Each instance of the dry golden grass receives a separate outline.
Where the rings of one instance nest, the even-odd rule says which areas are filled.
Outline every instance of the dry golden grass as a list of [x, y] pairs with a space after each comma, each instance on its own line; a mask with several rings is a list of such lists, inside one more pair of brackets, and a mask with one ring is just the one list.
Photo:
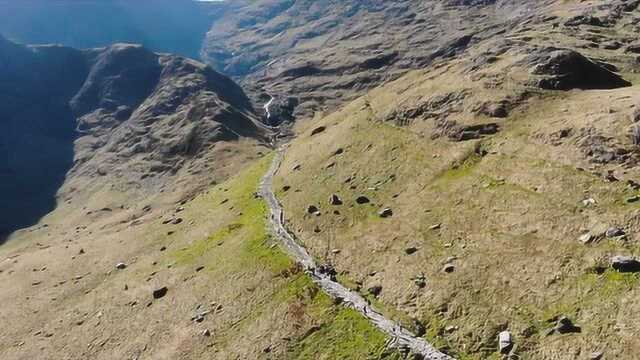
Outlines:
[[[394, 109], [402, 108], [438, 94], [465, 89], [471, 94], [464, 104], [500, 98], [523, 89], [523, 71], [513, 66], [518, 59], [505, 56], [485, 73], [504, 74], [504, 86], [496, 91], [489, 90], [463, 73], [464, 61], [454, 61], [443, 68], [415, 72], [373, 91], [335, 113], [297, 127], [299, 137], [293, 141], [275, 183], [278, 189], [288, 186], [292, 189], [280, 192], [291, 228], [317, 258], [334, 263], [349, 283], [365, 292], [370, 285], [383, 285], [380, 302], [400, 319], [418, 319], [427, 327], [427, 338], [464, 358], [483, 359], [497, 354], [497, 333], [506, 328], [514, 333], [522, 358], [543, 359], [575, 359], [606, 348], [606, 357], [633, 359], [640, 345], [635, 338], [638, 308], [631, 300], [638, 296], [636, 275], [607, 272], [594, 274], [592, 268], [602, 265], [611, 254], [638, 254], [638, 208], [623, 201], [634, 193], [623, 182], [610, 183], [601, 175], [612, 169], [621, 180], [640, 178], [639, 171], [614, 164], [600, 165], [591, 164], [579, 145], [587, 129], [622, 146], [631, 146], [627, 132], [639, 93], [638, 87], [604, 91], [575, 91], [537, 95], [520, 105], [506, 120], [497, 120], [503, 129], [495, 136], [458, 144], [441, 138], [432, 140], [433, 120], [417, 120], [408, 127], [398, 127], [383, 121]], [[622, 226], [630, 232], [626, 242], [606, 239], [588, 247], [578, 242], [578, 237], [586, 231], [599, 232], [611, 226]], [[546, 332], [554, 325], [550, 319], [565, 314], [584, 330], [579, 334], [546, 336]], [[468, 107], [451, 117], [465, 124], [487, 121], [470, 113]], [[393, 217], [381, 220], [376, 213], [385, 207], [393, 208]], [[331, 206], [327, 200], [334, 193], [341, 197], [345, 205]], [[571, 135], [559, 142], [554, 135], [562, 129], [572, 129]], [[455, 273], [443, 273], [443, 265], [454, 258]], [[305, 213], [309, 204], [320, 207], [321, 217]], [[357, 205], [354, 200], [362, 194], [372, 199], [369, 205]], [[415, 285], [414, 278], [425, 275], [427, 285], [423, 290]], [[596, 206], [584, 206], [582, 200], [591, 197], [597, 200]], [[311, 137], [310, 130], [325, 125], [326, 131]], [[409, 247], [419, 248], [412, 256], [404, 252]], [[343, 154], [334, 155], [338, 148], [345, 149]], [[487, 156], [475, 154], [480, 147]], [[630, 73], [623, 75], [635, 81]]]

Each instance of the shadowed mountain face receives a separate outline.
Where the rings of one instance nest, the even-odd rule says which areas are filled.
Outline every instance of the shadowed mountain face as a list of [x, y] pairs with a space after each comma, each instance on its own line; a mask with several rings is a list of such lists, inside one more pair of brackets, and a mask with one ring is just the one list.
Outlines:
[[146, 47], [155, 51], [174, 53], [194, 58], [198, 56], [202, 40], [210, 23], [209, 13], [215, 14], [214, 5], [188, 0], [150, 0], [140, 1], [118, 0], [55, 0], [36, 0], [22, 1], [0, 0], [0, 34], [22, 43], [37, 44], [57, 43], [77, 48], [85, 48], [106, 46], [119, 42], [141, 43]]
[[4, 200], [0, 212], [0, 237], [17, 229], [31, 224], [55, 207], [55, 194], [73, 163], [73, 143], [75, 136], [75, 121], [68, 101], [81, 86], [88, 72], [88, 65], [82, 53], [71, 49], [55, 47], [46, 47], [30, 49], [0, 39], [0, 120], [3, 130], [0, 134], [0, 196]]
[[15, 230], [32, 224], [55, 207], [58, 190], [67, 179], [82, 177], [88, 181], [117, 177], [132, 182], [160, 177], [169, 178], [185, 164], [198, 161], [203, 153], [216, 142], [237, 140], [242, 137], [262, 138], [267, 132], [253, 122], [251, 104], [240, 88], [229, 79], [194, 61], [176, 56], [155, 54], [138, 45], [118, 44], [105, 48], [82, 51], [60, 46], [21, 46], [0, 38], [0, 122], [4, 131], [0, 134], [0, 196], [4, 201], [0, 212], [0, 236], [5, 236]]

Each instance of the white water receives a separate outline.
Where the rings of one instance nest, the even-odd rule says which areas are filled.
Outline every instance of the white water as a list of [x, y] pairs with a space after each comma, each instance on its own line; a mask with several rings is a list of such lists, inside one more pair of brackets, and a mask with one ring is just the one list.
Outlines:
[[270, 110], [270, 106], [271, 106], [274, 100], [274, 97], [270, 96], [270, 99], [263, 107], [265, 111], [266, 115], [266, 119], [269, 120], [271, 116]]

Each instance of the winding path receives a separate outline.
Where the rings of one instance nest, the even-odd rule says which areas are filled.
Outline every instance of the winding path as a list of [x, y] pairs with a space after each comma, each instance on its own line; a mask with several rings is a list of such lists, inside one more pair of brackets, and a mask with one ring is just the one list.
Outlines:
[[385, 317], [370, 306], [364, 298], [359, 294], [350, 290], [334, 280], [326, 273], [318, 271], [315, 262], [303, 246], [297, 243], [293, 237], [286, 229], [284, 225], [284, 212], [274, 193], [272, 184], [274, 176], [278, 171], [286, 149], [286, 145], [279, 148], [270, 168], [261, 181], [259, 192], [266, 202], [271, 212], [271, 219], [270, 224], [274, 234], [294, 259], [302, 265], [314, 282], [333, 298], [341, 300], [343, 304], [357, 310], [375, 326], [390, 337], [390, 346], [398, 348], [408, 349], [415, 354], [420, 354], [424, 360], [453, 360], [454, 358], [440, 352], [425, 340], [416, 336], [396, 322]]

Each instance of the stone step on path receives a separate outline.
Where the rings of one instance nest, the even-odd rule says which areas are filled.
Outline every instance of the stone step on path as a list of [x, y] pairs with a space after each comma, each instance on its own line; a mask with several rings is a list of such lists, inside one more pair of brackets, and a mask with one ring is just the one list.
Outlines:
[[259, 192], [271, 211], [270, 226], [272, 231], [283, 247], [298, 263], [302, 265], [313, 281], [332, 298], [340, 300], [343, 305], [353, 308], [365, 317], [378, 329], [390, 337], [389, 346], [406, 349], [426, 360], [453, 360], [454, 358], [437, 350], [424, 339], [416, 336], [398, 323], [387, 318], [370, 306], [366, 300], [358, 293], [352, 291], [333, 279], [331, 275], [324, 272], [319, 271], [314, 261], [305, 248], [296, 242], [294, 238], [284, 226], [284, 212], [273, 191], [273, 178], [279, 169], [287, 147], [285, 144], [279, 148], [270, 168], [261, 181]]

